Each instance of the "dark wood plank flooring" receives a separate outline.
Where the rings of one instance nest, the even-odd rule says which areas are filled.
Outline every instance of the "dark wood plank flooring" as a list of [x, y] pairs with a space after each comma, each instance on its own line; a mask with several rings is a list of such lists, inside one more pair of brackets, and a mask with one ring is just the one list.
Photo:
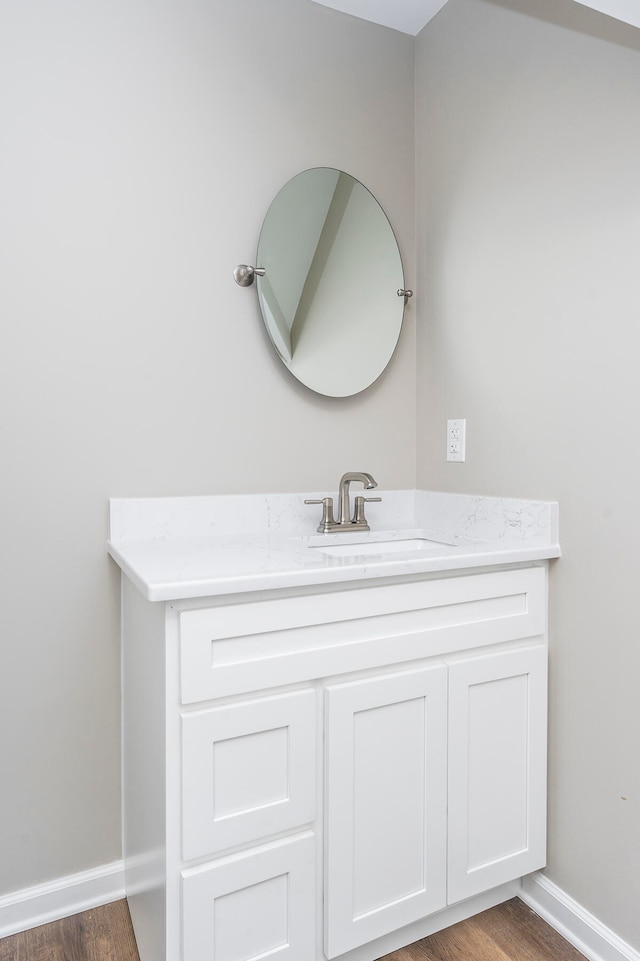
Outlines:
[[385, 961], [585, 961], [584, 955], [579, 952], [517, 897], [502, 904], [386, 956]]
[[[383, 961], [584, 961], [584, 957], [522, 902], [516, 898], [386, 956]], [[104, 906], [0, 940], [0, 961], [139, 961], [127, 904], [125, 900]]]
[[132, 928], [127, 902], [122, 900], [105, 906], [98, 907], [62, 920], [49, 923], [19, 934], [0, 940], [0, 961], [140, 961]]

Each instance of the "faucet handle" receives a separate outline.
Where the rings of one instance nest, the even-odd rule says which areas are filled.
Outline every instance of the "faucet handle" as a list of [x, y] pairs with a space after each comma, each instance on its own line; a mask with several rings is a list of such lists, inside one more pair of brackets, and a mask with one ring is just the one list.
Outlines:
[[327, 533], [335, 527], [333, 511], [333, 497], [326, 497], [321, 499], [305, 499], [304, 503], [308, 505], [322, 505], [323, 509], [321, 521], [317, 529], [319, 533]]
[[382, 500], [381, 496], [373, 497], [366, 497], [361, 495], [355, 496], [355, 509], [353, 523], [359, 525], [366, 525], [366, 529], [369, 529], [365, 517], [364, 508], [364, 504], [368, 502], [381, 502]]

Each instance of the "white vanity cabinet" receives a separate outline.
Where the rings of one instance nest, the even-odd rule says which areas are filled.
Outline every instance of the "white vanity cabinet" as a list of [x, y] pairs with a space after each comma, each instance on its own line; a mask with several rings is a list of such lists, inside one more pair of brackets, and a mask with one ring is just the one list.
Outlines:
[[505, 569], [461, 572], [176, 601], [150, 602], [123, 576], [124, 822], [127, 892], [142, 961], [253, 961], [268, 954], [292, 961], [315, 961], [347, 955], [355, 961], [369, 961], [515, 893], [508, 883], [545, 864], [546, 680], [546, 563]]

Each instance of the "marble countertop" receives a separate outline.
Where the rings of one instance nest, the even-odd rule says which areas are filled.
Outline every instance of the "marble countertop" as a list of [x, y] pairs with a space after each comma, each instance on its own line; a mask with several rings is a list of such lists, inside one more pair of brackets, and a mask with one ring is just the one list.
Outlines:
[[[481, 497], [418, 490], [377, 492], [383, 501], [366, 505], [371, 533], [317, 534], [321, 507], [304, 505], [304, 500], [327, 496], [323, 493], [201, 496], [194, 497], [111, 499], [108, 553], [149, 601], [164, 601], [245, 592], [309, 586], [530, 562], [561, 556], [558, 538], [558, 504], [550, 502]], [[397, 543], [410, 538], [417, 542], [411, 545]], [[340, 554], [326, 553], [338, 547]]]

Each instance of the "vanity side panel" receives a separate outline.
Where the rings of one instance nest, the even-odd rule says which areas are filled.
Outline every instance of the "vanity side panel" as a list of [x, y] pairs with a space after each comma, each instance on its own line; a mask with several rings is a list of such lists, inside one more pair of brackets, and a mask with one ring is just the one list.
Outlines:
[[165, 772], [166, 754], [165, 645], [165, 606], [147, 602], [124, 574], [122, 580], [122, 662], [123, 848], [126, 892], [141, 961], [152, 961], [166, 956], [166, 836]]

